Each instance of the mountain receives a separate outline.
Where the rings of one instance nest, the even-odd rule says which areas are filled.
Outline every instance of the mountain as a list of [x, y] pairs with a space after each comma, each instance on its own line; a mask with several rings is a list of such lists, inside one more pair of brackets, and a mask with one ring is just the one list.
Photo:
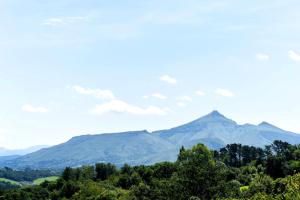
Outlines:
[[16, 159], [17, 158], [21, 156], [18, 155], [11, 155], [7, 156], [0, 156], [0, 162], [5, 162]]
[[217, 111], [213, 111], [213, 112], [207, 115], [196, 120], [181, 126], [167, 130], [157, 131], [155, 133], [164, 139], [174, 144], [182, 146], [192, 146], [198, 143], [202, 143], [206, 144], [209, 148], [218, 148], [227, 144], [234, 143], [240, 143], [245, 145], [249, 145], [262, 147], [273, 142], [275, 140], [282, 140], [288, 142], [292, 144], [296, 144], [300, 143], [300, 135], [292, 132], [285, 131], [266, 122], [263, 122], [257, 126], [249, 124], [239, 125], [234, 121], [225, 117]]
[[39, 146], [34, 146], [27, 148], [23, 149], [19, 149], [13, 150], [4, 148], [0, 148], [0, 157], [12, 156], [21, 155], [25, 155], [39, 150], [43, 148], [49, 147], [50, 146], [42, 145], [37, 145]]
[[93, 164], [96, 162], [110, 162], [118, 165], [122, 165], [125, 163], [136, 165], [144, 162], [148, 157], [174, 148], [175, 146], [169, 142], [160, 138], [160, 137], [145, 131], [134, 131], [130, 132], [110, 134], [89, 135], [77, 136], [65, 143], [38, 151], [4, 163], [2, 166], [4, 165], [16, 168], [28, 167], [35, 168], [62, 168], [66, 166], [78, 166], [84, 164]]
[[300, 135], [286, 131], [266, 122], [256, 125], [249, 124], [241, 125], [219, 113], [218, 111], [213, 111], [212, 113], [188, 123], [174, 128], [152, 132], [145, 131], [135, 131], [119, 133], [77, 136], [62, 144], [47, 148], [22, 156], [0, 162], [0, 166], [6, 166], [14, 168], [23, 168], [27, 167], [36, 168], [63, 168], [67, 166], [77, 166], [91, 164], [98, 162], [110, 162], [120, 166], [126, 163], [133, 165], [144, 164], [150, 164], [163, 161], [174, 161], [181, 146], [190, 147], [198, 143], [202, 143], [213, 149], [217, 149], [231, 143], [240, 143], [244, 145], [249, 145], [261, 147], [270, 144], [275, 140], [281, 140], [286, 141], [292, 144], [300, 144]]

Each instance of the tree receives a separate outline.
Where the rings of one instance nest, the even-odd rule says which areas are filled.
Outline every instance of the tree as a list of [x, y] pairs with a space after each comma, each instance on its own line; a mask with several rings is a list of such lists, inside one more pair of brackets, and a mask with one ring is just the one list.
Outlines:
[[272, 193], [273, 187], [273, 182], [272, 178], [262, 173], [258, 174], [257, 174], [254, 179], [250, 184], [249, 189], [250, 194], [253, 195], [257, 193], [261, 193], [268, 194]]
[[66, 167], [62, 174], [62, 178], [66, 181], [71, 180], [72, 176], [72, 173], [73, 171], [71, 167]]
[[80, 190], [79, 186], [74, 182], [70, 181], [66, 182], [63, 186], [61, 190], [61, 195], [62, 197], [71, 198], [76, 192]]
[[272, 156], [270, 157], [268, 157], [266, 163], [266, 173], [272, 177], [274, 178], [278, 178], [283, 177], [291, 173], [290, 168], [287, 163], [282, 157]]
[[81, 171], [80, 169], [81, 173], [80, 178], [84, 180], [93, 179], [95, 178], [95, 167], [93, 166], [85, 166], [81, 167]]
[[117, 171], [116, 166], [110, 163], [104, 164], [106, 163], [98, 163], [94, 166], [96, 166], [95, 170], [96, 172], [96, 179], [101, 180], [105, 180], [109, 178], [109, 176], [110, 176], [116, 173]]
[[158, 163], [156, 164], [152, 167], [153, 171], [153, 175], [155, 178], [162, 179], [167, 179], [171, 178], [171, 177], [175, 171], [176, 173], [177, 168], [175, 164], [170, 162], [161, 162], [163, 163]]
[[184, 152], [185, 152], [185, 150], [184, 146], [181, 146], [177, 160], [180, 161], [184, 158], [182, 157]]
[[125, 163], [121, 169], [121, 171], [120, 169], [121, 174], [126, 174], [131, 175], [133, 172], [133, 168], [129, 165]]
[[291, 159], [291, 145], [289, 143], [278, 140], [275, 140], [271, 146], [273, 150], [276, 154], [277, 156], [284, 157], [286, 159]]
[[178, 170], [178, 180], [177, 184], [181, 185], [184, 191], [178, 191], [185, 195], [186, 200], [191, 196], [197, 196], [203, 199], [208, 199], [212, 195], [210, 190], [211, 184], [214, 184], [212, 173], [215, 167], [215, 162], [211, 153], [203, 144], [199, 144], [195, 146], [190, 150], [185, 150], [180, 153], [179, 158], [177, 162], [179, 167]]

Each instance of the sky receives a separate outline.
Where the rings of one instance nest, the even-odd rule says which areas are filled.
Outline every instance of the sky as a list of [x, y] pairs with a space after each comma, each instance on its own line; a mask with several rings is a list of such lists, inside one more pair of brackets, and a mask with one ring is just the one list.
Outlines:
[[240, 124], [249, 123], [257, 124], [266, 121], [284, 129], [300, 133], [300, 5], [299, 0], [254, 0], [250, 1], [234, 0], [124, 0], [120, 1], [88, 0], [53, 0], [49, 1], [31, 0], [0, 0], [0, 147], [11, 148], [23, 148], [35, 145], [52, 145], [64, 142], [77, 135], [106, 133], [146, 129], [150, 131], [169, 128], [191, 121], [215, 110], [236, 121]]

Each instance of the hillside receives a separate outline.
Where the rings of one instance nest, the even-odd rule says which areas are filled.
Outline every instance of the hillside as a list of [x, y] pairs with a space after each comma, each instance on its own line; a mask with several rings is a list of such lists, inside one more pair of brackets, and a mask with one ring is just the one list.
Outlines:
[[190, 147], [198, 143], [202, 143], [212, 149], [217, 149], [231, 143], [238, 143], [260, 147], [270, 144], [275, 140], [282, 140], [292, 144], [296, 144], [300, 143], [300, 135], [283, 130], [265, 122], [258, 125], [244, 124], [246, 125], [240, 125], [216, 111], [212, 113], [186, 124], [171, 129], [152, 132], [142, 131], [136, 131], [120, 133], [77, 136], [62, 144], [47, 148], [10, 160], [0, 162], [0, 166], [8, 166], [14, 168], [22, 168], [26, 167], [37, 168], [63, 168], [67, 166], [77, 166], [96, 163], [97, 162], [110, 162], [119, 166], [125, 163], [133, 165], [146, 164], [150, 164], [163, 161], [175, 161], [180, 146]]
[[50, 147], [46, 145], [37, 145], [39, 146], [34, 146], [23, 149], [19, 149], [13, 150], [4, 148], [0, 148], [0, 157], [6, 157], [11, 156], [24, 155], [37, 151], [43, 148]]
[[3, 165], [20, 168], [26, 167], [37, 168], [63, 168], [66, 166], [78, 166], [84, 164], [92, 164], [96, 162], [110, 162], [120, 166], [125, 163], [136, 164], [143, 163], [147, 157], [175, 148], [175, 146], [169, 142], [160, 138], [160, 137], [145, 131], [136, 131], [132, 132], [128, 132], [111, 134], [87, 135], [75, 137], [65, 143], [35, 152], [4, 163]]
[[230, 143], [242, 143], [240, 144], [262, 147], [268, 144], [270, 144], [275, 140], [282, 140], [288, 142], [292, 144], [296, 144], [300, 143], [300, 135], [295, 133], [288, 132], [274, 126], [266, 122], [261, 123], [258, 126], [249, 124], [239, 125], [234, 121], [225, 117], [217, 111], [213, 111], [213, 112], [207, 115], [196, 120], [181, 126], [167, 130], [158, 131], [154, 133], [158, 135], [162, 138], [176, 145], [182, 146], [186, 146], [190, 147], [198, 143], [203, 143], [209, 147], [215, 149]]

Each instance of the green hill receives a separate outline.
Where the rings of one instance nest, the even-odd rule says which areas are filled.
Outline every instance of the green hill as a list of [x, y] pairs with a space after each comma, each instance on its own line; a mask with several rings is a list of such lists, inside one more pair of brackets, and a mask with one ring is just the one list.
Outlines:
[[23, 186], [22, 185], [22, 184], [16, 181], [4, 178], [0, 178], [0, 182], [4, 182], [9, 183], [13, 185]]
[[51, 177], [39, 178], [37, 179], [32, 182], [36, 185], [39, 185], [44, 182], [46, 181], [53, 182], [51, 181], [55, 181], [60, 177], [56, 176], [49, 176]]

